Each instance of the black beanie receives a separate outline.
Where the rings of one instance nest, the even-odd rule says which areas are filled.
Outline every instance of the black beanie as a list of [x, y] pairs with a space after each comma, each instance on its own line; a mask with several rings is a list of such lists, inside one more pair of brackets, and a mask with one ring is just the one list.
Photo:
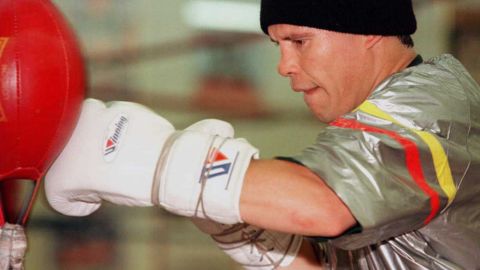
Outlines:
[[411, 0], [261, 0], [261, 13], [260, 15], [261, 27], [264, 33], [268, 34], [268, 26], [275, 24], [287, 24], [310, 27], [339, 32], [356, 34], [392, 36], [403, 35], [412, 35], [416, 30], [416, 21]]

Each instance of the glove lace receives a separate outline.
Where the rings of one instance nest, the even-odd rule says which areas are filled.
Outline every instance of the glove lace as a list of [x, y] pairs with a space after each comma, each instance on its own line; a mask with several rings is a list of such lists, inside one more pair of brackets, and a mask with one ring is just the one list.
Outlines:
[[[258, 262], [262, 262], [267, 261], [263, 264], [243, 264], [244, 267], [271, 267], [271, 269], [275, 269], [280, 266], [283, 261], [292, 247], [295, 237], [294, 235], [290, 236], [288, 244], [281, 257], [276, 259], [272, 256], [270, 256], [271, 252], [275, 251], [275, 243], [270, 242], [271, 246], [267, 245], [269, 242], [265, 234], [268, 233], [266, 230], [257, 228], [248, 224], [240, 223], [228, 227], [220, 233], [210, 235], [217, 243], [221, 244], [221, 248], [225, 251], [238, 249], [245, 245], [250, 245], [250, 254], [254, 254], [256, 250], [259, 255]], [[238, 239], [232, 239], [232, 237], [227, 237], [225, 236], [238, 235]]]

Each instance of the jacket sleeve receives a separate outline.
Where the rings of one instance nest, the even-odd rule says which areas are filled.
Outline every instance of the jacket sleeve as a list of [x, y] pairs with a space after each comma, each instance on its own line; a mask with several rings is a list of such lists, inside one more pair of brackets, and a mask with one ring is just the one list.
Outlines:
[[[450, 100], [451, 105], [457, 108], [454, 114], [447, 105], [439, 112], [428, 113], [429, 108], [423, 108], [420, 114], [414, 97], [410, 103], [403, 100], [403, 96], [399, 94], [400, 103], [395, 106], [384, 105], [393, 100], [377, 99], [368, 100], [354, 112], [332, 123], [320, 133], [315, 143], [294, 158], [315, 172], [342, 200], [347, 205], [362, 228], [360, 233], [344, 235], [332, 242], [343, 249], [354, 249], [379, 242], [420, 228], [429, 223], [451, 204], [457, 195], [457, 189], [469, 165], [470, 157], [466, 144], [468, 126], [461, 122], [462, 112], [458, 113], [458, 108], [462, 108], [463, 101]], [[389, 107], [400, 111], [388, 111]]]

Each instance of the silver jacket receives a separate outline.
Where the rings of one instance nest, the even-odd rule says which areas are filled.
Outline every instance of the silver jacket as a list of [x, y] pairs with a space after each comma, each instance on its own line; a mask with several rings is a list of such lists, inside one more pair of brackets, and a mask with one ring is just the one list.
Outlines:
[[450, 55], [442, 55], [393, 75], [376, 88], [368, 99], [354, 111], [333, 122], [320, 133], [315, 143], [295, 158], [322, 178], [337, 194], [349, 208], [361, 227], [361, 232], [348, 234], [319, 243], [325, 264], [332, 269], [480, 269], [480, 88], [460, 63]]

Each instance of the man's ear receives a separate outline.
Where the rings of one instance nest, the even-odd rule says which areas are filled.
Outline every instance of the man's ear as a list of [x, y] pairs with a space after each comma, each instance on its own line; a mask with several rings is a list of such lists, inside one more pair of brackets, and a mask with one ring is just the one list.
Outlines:
[[380, 41], [385, 37], [378, 35], [366, 35], [365, 38], [365, 48], [369, 49], [375, 46]]

